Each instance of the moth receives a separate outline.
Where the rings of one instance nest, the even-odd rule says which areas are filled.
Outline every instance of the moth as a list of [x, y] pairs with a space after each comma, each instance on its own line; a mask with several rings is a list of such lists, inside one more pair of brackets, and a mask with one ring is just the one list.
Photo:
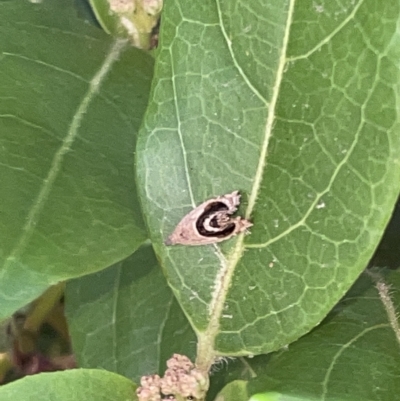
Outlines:
[[205, 201], [190, 212], [179, 222], [175, 229], [165, 242], [165, 245], [174, 245], [178, 244], [185, 245], [205, 245], [220, 242], [228, 239], [246, 230], [253, 225], [250, 221], [239, 216], [233, 218], [232, 215], [237, 209], [240, 203], [240, 195], [238, 191], [237, 191]]

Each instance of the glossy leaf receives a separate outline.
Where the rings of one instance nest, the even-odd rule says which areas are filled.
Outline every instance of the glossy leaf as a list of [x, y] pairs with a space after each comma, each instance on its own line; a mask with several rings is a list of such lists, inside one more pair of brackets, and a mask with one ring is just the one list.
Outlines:
[[156, 260], [151, 245], [142, 247], [126, 260], [100, 272], [68, 282], [66, 294], [66, 310], [73, 347], [80, 367], [93, 368], [101, 368], [118, 373], [138, 381], [142, 375], [156, 373], [162, 374], [165, 369], [166, 361], [174, 353], [182, 353], [194, 359], [196, 342], [195, 335], [170, 290]]
[[136, 194], [133, 170], [133, 157], [136, 133], [146, 106], [153, 65], [152, 58], [121, 41], [114, 41], [101, 30], [78, 18], [72, 2], [54, 0], [35, 4], [28, 2], [2, 2], [0, 8], [1, 25], [0, 30], [1, 67], [0, 82], [0, 169], [1, 183], [0, 208], [0, 319], [5, 317], [40, 294], [47, 286], [60, 280], [85, 274], [104, 268], [128, 256], [146, 240], [146, 235]]
[[100, 370], [93, 370], [75, 369], [67, 371], [50, 373], [44, 373], [37, 375], [25, 377], [10, 384], [6, 385], [0, 387], [0, 399], [3, 401], [30, 401], [34, 400], [47, 401], [124, 401], [137, 399], [135, 394], [136, 386], [129, 380], [113, 373]]
[[[263, 2], [221, 1], [193, 2], [183, 0], [167, 3], [164, 12], [151, 101], [138, 142], [137, 163], [142, 202], [152, 238], [173, 290], [199, 336], [199, 365], [208, 367], [216, 354], [237, 355], [266, 353], [280, 348], [303, 335], [320, 322], [344, 294], [365, 267], [379, 241], [400, 189], [399, 80], [399, 4], [395, 1], [368, 0], [349, 3], [301, 1]], [[253, 220], [254, 225], [249, 236], [240, 236], [221, 245], [197, 247], [165, 247], [163, 242], [186, 213], [206, 199], [234, 191], [242, 191], [243, 203], [239, 213]]]

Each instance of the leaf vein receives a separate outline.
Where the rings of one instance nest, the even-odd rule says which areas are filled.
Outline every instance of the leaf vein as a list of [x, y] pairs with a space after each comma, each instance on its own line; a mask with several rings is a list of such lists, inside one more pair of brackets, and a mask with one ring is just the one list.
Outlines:
[[234, 65], [241, 76], [247, 85], [258, 98], [268, 107], [268, 103], [266, 99], [256, 88], [252, 83], [241, 67], [237, 60], [234, 52], [232, 48], [232, 42], [228, 36], [224, 26], [222, 18], [222, 14], [220, 4], [220, 0], [216, 1], [219, 23], [220, 21], [220, 28], [226, 43]]

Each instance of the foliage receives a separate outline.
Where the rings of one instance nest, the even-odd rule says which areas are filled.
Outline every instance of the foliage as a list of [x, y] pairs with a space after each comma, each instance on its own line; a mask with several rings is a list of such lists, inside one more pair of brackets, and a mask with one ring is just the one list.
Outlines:
[[[252, 1], [167, 1], [162, 14], [159, 46], [154, 54], [133, 48], [128, 40], [108, 36], [85, 10], [71, 1], [0, 2], [1, 89], [0, 170], [2, 189], [0, 196], [0, 318], [5, 319], [43, 293], [50, 286], [66, 280], [65, 304], [73, 347], [80, 369], [28, 377], [0, 387], [0, 400], [40, 398], [51, 400], [134, 400], [136, 384], [142, 375], [165, 371], [165, 361], [175, 352], [190, 356], [201, 370], [213, 372], [208, 398], [239, 400], [394, 400], [399, 392], [400, 363], [397, 356], [400, 334], [397, 318], [399, 273], [377, 268], [362, 274], [378, 246], [397, 199], [400, 187], [399, 83], [400, 5], [395, 1]], [[164, 241], [183, 216], [203, 201], [238, 189], [243, 197], [238, 213], [254, 222], [250, 233], [215, 245], [166, 247]]]

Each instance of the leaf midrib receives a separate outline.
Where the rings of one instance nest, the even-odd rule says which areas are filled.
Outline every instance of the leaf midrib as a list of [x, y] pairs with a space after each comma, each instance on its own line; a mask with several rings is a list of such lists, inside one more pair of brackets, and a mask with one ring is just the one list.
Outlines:
[[25, 225], [21, 228], [22, 234], [19, 240], [11, 251], [9, 255], [5, 260], [2, 271], [3, 276], [7, 270], [11, 266], [14, 260], [18, 259], [32, 236], [39, 217], [45, 205], [55, 181], [60, 171], [65, 156], [70, 149], [78, 134], [78, 130], [91, 102], [110, 71], [113, 65], [119, 58], [121, 53], [127, 44], [126, 40], [118, 40], [113, 43], [102, 64], [89, 83], [89, 87], [86, 93], [73, 116], [72, 120], [67, 133], [62, 142], [60, 147], [55, 154], [51, 163], [48, 174], [44, 180], [39, 192], [27, 216]]
[[[199, 368], [208, 371], [213, 363], [217, 354], [214, 348], [215, 338], [219, 332], [220, 322], [226, 297], [230, 286], [235, 269], [244, 251], [244, 234], [241, 234], [229, 256], [225, 258], [216, 246], [217, 253], [221, 261], [221, 268], [218, 274], [218, 278], [221, 278], [221, 283], [215, 287], [216, 289], [212, 295], [212, 299], [210, 305], [210, 321], [205, 331], [198, 334], [198, 350], [196, 363]], [[265, 168], [268, 147], [272, 132], [273, 125], [275, 117], [275, 111], [285, 67], [287, 61], [286, 55], [294, 9], [295, 0], [290, 0], [288, 10], [286, 23], [275, 81], [269, 106], [263, 141], [261, 148], [260, 156], [254, 179], [253, 187], [248, 200], [245, 216], [249, 220], [255, 206]]]

